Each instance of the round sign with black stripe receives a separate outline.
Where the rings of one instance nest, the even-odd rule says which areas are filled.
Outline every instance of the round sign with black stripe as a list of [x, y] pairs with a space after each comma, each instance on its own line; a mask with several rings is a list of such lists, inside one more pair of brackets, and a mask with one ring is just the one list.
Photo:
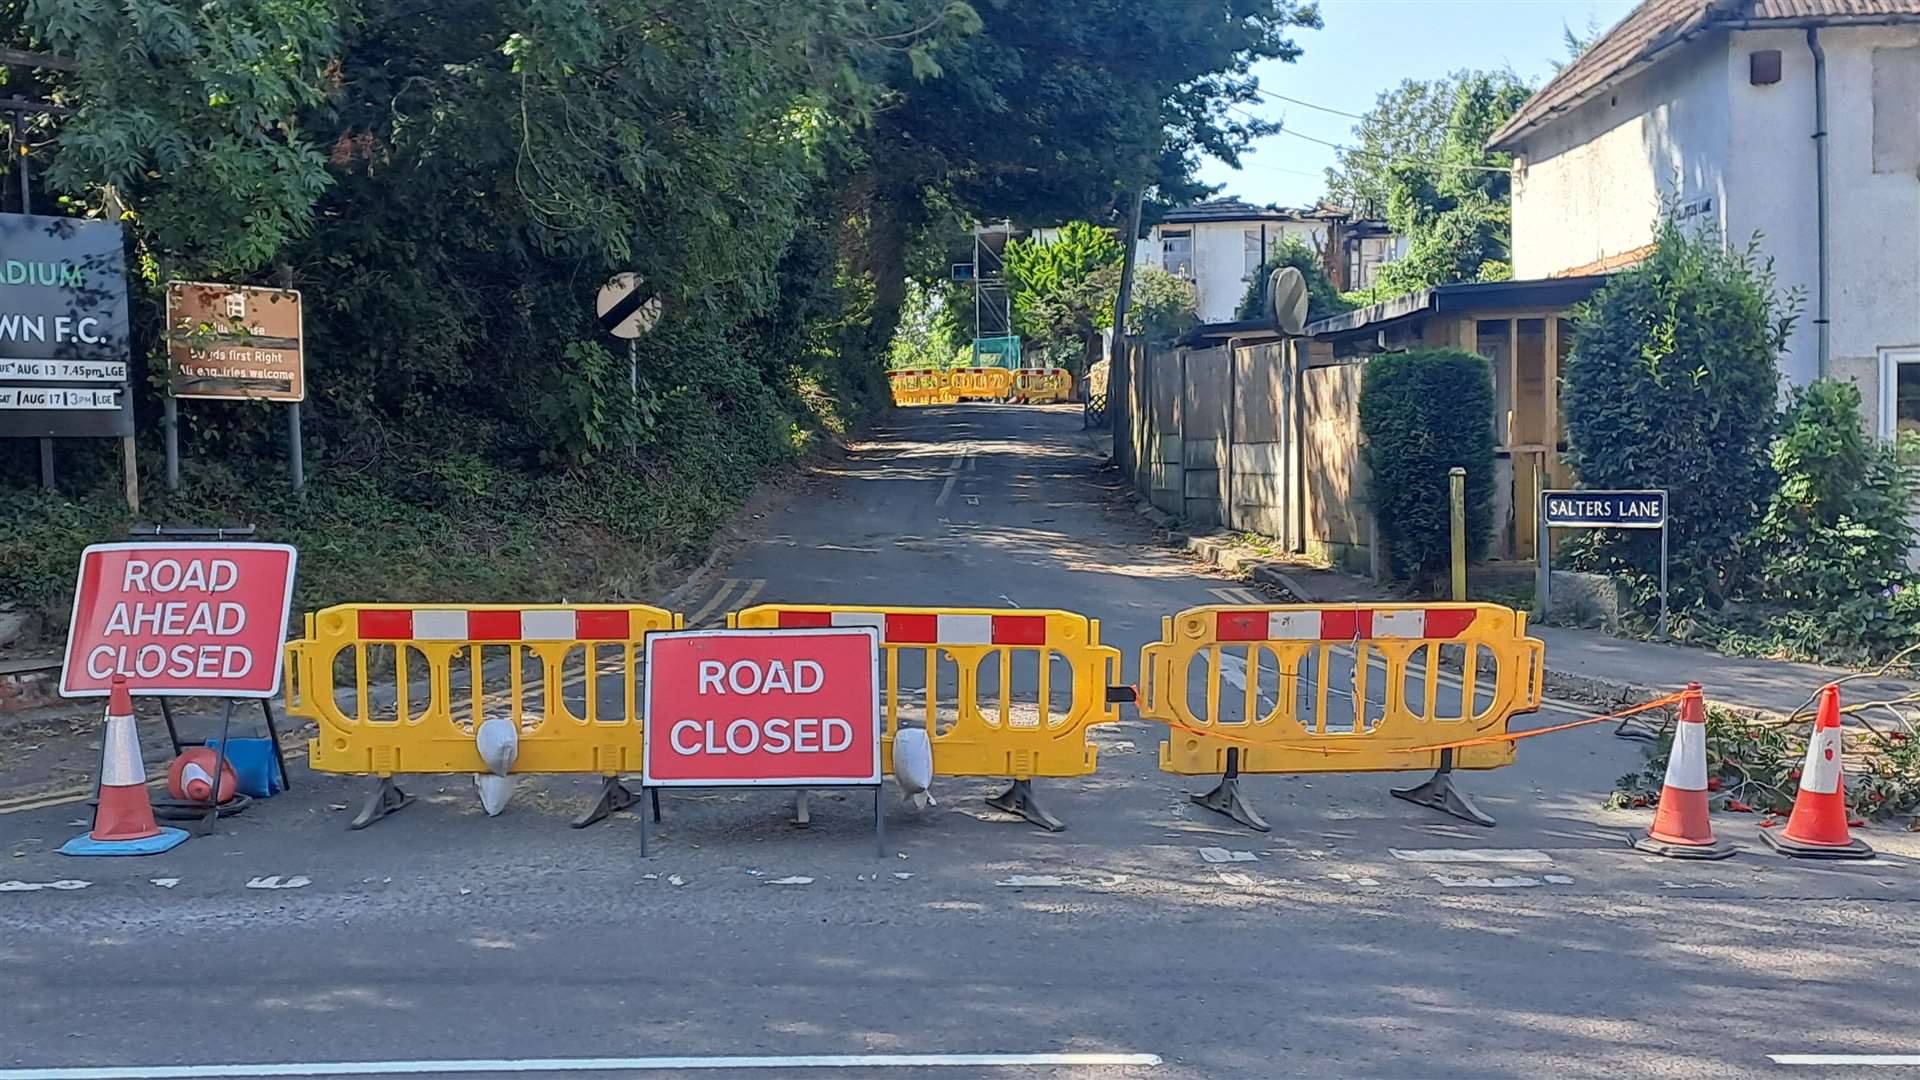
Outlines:
[[614, 277], [599, 291], [596, 301], [596, 310], [602, 328], [612, 336], [624, 339], [637, 338], [651, 331], [661, 315], [662, 303], [660, 297], [645, 289], [643, 277], [636, 273], [622, 273]]

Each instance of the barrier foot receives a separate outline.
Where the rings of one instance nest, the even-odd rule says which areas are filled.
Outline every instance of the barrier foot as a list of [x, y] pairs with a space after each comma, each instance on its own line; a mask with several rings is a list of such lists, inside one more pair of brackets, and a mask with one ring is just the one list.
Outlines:
[[1440, 767], [1428, 781], [1414, 787], [1391, 789], [1390, 793], [1397, 798], [1444, 812], [1460, 819], [1486, 827], [1492, 827], [1496, 824], [1494, 819], [1479, 809], [1470, 798], [1456, 787], [1453, 779], [1452, 750], [1442, 750]]
[[391, 777], [381, 777], [378, 786], [349, 825], [349, 830], [359, 830], [407, 805], [413, 799], [398, 788]]
[[1039, 805], [1032, 790], [1030, 780], [1021, 779], [1014, 781], [1011, 787], [1003, 794], [986, 800], [988, 806], [997, 810], [1020, 817], [1051, 832], [1063, 831], [1067, 826]]
[[1227, 752], [1226, 770], [1219, 784], [1211, 791], [1203, 795], [1190, 795], [1191, 802], [1222, 814], [1250, 828], [1263, 832], [1271, 831], [1271, 827], [1251, 805], [1239, 788], [1238, 748], [1230, 748]]
[[[583, 828], [606, 818], [612, 813], [628, 810], [640, 800], [638, 795], [625, 787], [617, 775], [605, 778], [597, 800], [586, 812], [571, 822], [573, 828]], [[657, 816], [657, 803], [658, 795], [656, 789], [654, 796]]]
[[811, 825], [809, 792], [805, 789], [801, 789], [796, 792], [794, 826], [804, 828]]

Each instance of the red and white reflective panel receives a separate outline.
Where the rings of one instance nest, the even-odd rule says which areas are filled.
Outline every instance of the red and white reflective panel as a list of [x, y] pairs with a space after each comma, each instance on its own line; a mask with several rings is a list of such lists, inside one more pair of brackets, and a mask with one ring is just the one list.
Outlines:
[[1269, 640], [1344, 641], [1375, 639], [1446, 639], [1458, 637], [1471, 626], [1477, 614], [1476, 610], [1451, 608], [1419, 609], [1292, 608], [1278, 609], [1255, 608], [1217, 612], [1215, 639], [1222, 641], [1260, 641]]
[[830, 610], [781, 610], [777, 619], [781, 629], [833, 627], [873, 627], [881, 632], [883, 645], [1046, 645], [1047, 624], [1045, 615], [949, 614], [930, 612], [889, 612]]
[[364, 640], [395, 640], [519, 642], [591, 640], [629, 640], [633, 637], [629, 610], [618, 609], [477, 608], [473, 609], [422, 608], [418, 609], [363, 609], [358, 612], [357, 636]]

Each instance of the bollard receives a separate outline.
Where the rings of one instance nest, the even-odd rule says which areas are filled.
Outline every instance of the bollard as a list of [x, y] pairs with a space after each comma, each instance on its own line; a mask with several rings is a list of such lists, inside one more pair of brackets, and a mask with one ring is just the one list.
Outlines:
[[1457, 466], [1449, 469], [1449, 487], [1451, 530], [1452, 598], [1454, 602], [1465, 602], [1467, 598], [1467, 545], [1465, 499], [1465, 487], [1466, 469]]

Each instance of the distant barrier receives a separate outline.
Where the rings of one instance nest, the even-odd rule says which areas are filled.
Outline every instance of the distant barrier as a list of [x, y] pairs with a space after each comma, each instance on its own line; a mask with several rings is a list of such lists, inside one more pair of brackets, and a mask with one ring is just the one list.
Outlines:
[[1107, 692], [1120, 674], [1119, 650], [1099, 644], [1099, 621], [1066, 611], [797, 605], [761, 605], [731, 614], [727, 625], [737, 628], [869, 626], [880, 630], [883, 653], [884, 709], [883, 760], [891, 760], [893, 741], [902, 724], [925, 727], [932, 746], [934, 775], [1009, 777], [1014, 784], [989, 804], [1054, 831], [1065, 826], [1036, 802], [1030, 783], [1034, 777], [1081, 777], [1096, 770], [1097, 751], [1086, 735], [1092, 726], [1117, 721], [1118, 713]]
[[1015, 400], [1024, 403], [1042, 403], [1065, 402], [1071, 399], [1073, 383], [1071, 373], [1062, 368], [1024, 368], [1014, 371], [1012, 393]]
[[958, 399], [954, 396], [948, 372], [937, 369], [909, 369], [889, 372], [889, 386], [895, 406], [910, 406], [951, 403]]
[[1494, 604], [1426, 605], [1217, 606], [1188, 609], [1163, 620], [1162, 640], [1144, 647], [1141, 662], [1140, 714], [1171, 727], [1159, 761], [1163, 771], [1190, 775], [1222, 773], [1220, 788], [1194, 800], [1263, 831], [1267, 826], [1237, 789], [1238, 773], [1369, 772], [1434, 768], [1429, 782], [1393, 794], [1483, 824], [1494, 823], [1452, 785], [1453, 769], [1494, 769], [1514, 762], [1514, 743], [1501, 741], [1437, 751], [1433, 744], [1504, 733], [1511, 718], [1540, 706], [1544, 645], [1525, 635], [1526, 615]]
[[[320, 732], [309, 744], [310, 762], [317, 771], [376, 776], [381, 782], [352, 825], [361, 828], [407, 803], [391, 777], [401, 773], [477, 773], [485, 770], [475, 738], [479, 724], [496, 717], [510, 720], [518, 734], [514, 773], [592, 773], [607, 777], [599, 802], [576, 825], [586, 824], [633, 802], [617, 775], [641, 770], [639, 695], [645, 633], [680, 628], [682, 616], [657, 607], [602, 605], [417, 605], [361, 604], [335, 606], [306, 616], [304, 639], [288, 643], [285, 688], [288, 713], [316, 720]], [[391, 677], [392, 693], [374, 689]]]
[[947, 373], [952, 393], [957, 401], [980, 400], [1006, 400], [1011, 394], [1013, 382], [1013, 372], [1005, 368], [976, 367], [955, 369]]

